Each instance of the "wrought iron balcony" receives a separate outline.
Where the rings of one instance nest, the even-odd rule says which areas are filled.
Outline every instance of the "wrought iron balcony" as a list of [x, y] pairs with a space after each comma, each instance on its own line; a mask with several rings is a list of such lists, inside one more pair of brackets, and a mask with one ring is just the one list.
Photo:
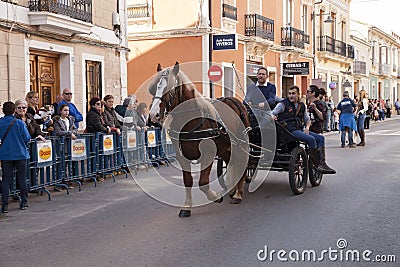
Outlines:
[[390, 70], [390, 65], [388, 64], [378, 64], [378, 74], [381, 75], [385, 76], [389, 76], [390, 72], [389, 74]]
[[274, 39], [274, 20], [265, 17], [258, 14], [246, 14], [245, 17], [245, 35], [248, 36], [258, 36], [273, 41]]
[[237, 8], [228, 4], [223, 3], [222, 6], [222, 17], [224, 17], [237, 21]]
[[92, 0], [65, 0], [61, 1], [45, 0], [29, 0], [29, 10], [35, 12], [47, 12], [69, 16], [69, 17], [86, 22], [92, 22]]
[[353, 64], [353, 71], [354, 75], [366, 75], [366, 62], [357, 60], [355, 60]]
[[149, 6], [148, 4], [143, 4], [141, 5], [131, 5], [127, 7], [127, 15], [128, 19], [137, 18], [146, 18], [150, 17], [150, 13]]
[[305, 45], [305, 43], [309, 43], [309, 36], [302, 31], [298, 29], [291, 27], [284, 27], [282, 28], [281, 29], [281, 45], [284, 46], [290, 46], [297, 47], [303, 49], [304, 49]]
[[329, 52], [345, 57], [350, 58], [354, 58], [354, 46], [345, 43], [339, 40], [337, 40], [329, 36], [318, 36], [318, 48], [317, 46], [318, 51], [325, 51]]

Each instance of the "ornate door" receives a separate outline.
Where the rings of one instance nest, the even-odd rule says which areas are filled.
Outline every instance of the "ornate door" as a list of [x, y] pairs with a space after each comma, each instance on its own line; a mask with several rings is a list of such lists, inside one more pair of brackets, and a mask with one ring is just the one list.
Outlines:
[[30, 87], [31, 91], [37, 91], [39, 94], [39, 107], [50, 105], [54, 102], [57, 94], [59, 94], [59, 79], [58, 70], [59, 68], [58, 55], [52, 54], [38, 54], [34, 52], [30, 52]]

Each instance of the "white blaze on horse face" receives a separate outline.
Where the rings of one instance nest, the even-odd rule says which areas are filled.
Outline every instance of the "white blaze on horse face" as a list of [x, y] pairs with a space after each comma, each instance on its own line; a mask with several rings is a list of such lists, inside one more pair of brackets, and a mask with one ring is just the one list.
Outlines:
[[164, 75], [163, 74], [157, 85], [157, 89], [155, 94], [154, 97], [153, 102], [151, 105], [150, 116], [153, 122], [154, 120], [155, 122], [155, 118], [160, 112], [160, 108], [159, 106], [161, 102], [161, 98], [163, 95], [163, 93], [168, 83]]

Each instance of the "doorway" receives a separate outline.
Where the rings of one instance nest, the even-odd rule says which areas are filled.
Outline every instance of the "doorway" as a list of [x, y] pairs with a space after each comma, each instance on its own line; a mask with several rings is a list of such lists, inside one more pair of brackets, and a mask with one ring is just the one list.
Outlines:
[[89, 101], [94, 97], [98, 97], [98, 98], [102, 99], [102, 79], [101, 66], [101, 62], [87, 60], [86, 63], [86, 102], [87, 112], [89, 111], [90, 107]]
[[282, 79], [282, 98], [286, 98], [287, 96], [288, 91], [291, 86], [294, 85], [294, 77], [283, 76]]
[[30, 73], [30, 90], [33, 91], [38, 92], [39, 96], [39, 107], [44, 107], [50, 105], [55, 101], [56, 95], [60, 93], [59, 86], [59, 54], [48, 53], [36, 51], [30, 51], [29, 59]]

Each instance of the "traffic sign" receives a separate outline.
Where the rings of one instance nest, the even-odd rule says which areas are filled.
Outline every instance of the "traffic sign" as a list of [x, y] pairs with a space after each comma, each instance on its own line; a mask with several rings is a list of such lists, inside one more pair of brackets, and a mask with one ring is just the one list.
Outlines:
[[223, 71], [221, 67], [217, 65], [214, 65], [210, 67], [208, 71], [208, 76], [211, 81], [216, 82], [222, 79]]

